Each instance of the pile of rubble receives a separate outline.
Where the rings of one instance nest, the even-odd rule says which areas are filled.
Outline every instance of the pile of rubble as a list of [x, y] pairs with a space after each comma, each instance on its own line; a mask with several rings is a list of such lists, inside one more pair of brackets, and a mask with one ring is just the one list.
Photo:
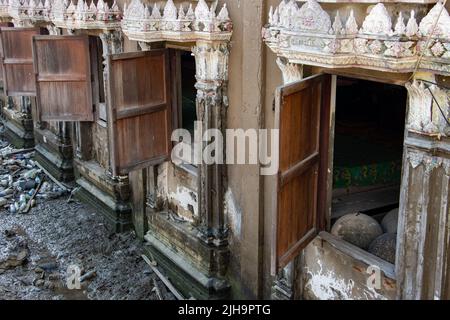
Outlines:
[[33, 149], [15, 149], [3, 141], [0, 141], [0, 210], [3, 208], [8, 210], [11, 214], [20, 213], [28, 213], [32, 207], [34, 207], [38, 201], [57, 198], [66, 193], [68, 189], [61, 185], [52, 181], [43, 171], [33, 159], [34, 153]]

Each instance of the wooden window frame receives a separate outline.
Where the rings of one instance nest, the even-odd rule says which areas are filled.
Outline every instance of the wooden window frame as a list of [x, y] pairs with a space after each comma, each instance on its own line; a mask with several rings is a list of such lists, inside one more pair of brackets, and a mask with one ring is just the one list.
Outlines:
[[329, 149], [330, 123], [333, 85], [332, 76], [324, 73], [311, 76], [300, 81], [282, 86], [277, 89], [276, 100], [276, 110], [275, 129], [280, 129], [281, 120], [282, 96], [290, 94], [296, 90], [302, 90], [310, 81], [314, 82], [321, 77], [324, 78], [321, 89], [319, 117], [318, 142], [316, 156], [312, 159], [306, 158], [305, 161], [317, 161], [318, 170], [317, 185], [317, 192], [315, 196], [315, 204], [316, 212], [314, 216], [313, 229], [311, 229], [282, 255], [278, 251], [278, 236], [279, 232], [278, 217], [280, 188], [279, 183], [282, 178], [280, 169], [277, 179], [277, 192], [273, 210], [275, 214], [272, 223], [272, 245], [271, 268], [271, 274], [275, 275], [293, 259], [295, 258], [306, 245], [316, 237], [319, 232], [326, 229], [328, 218], [328, 210], [326, 202], [319, 200], [327, 198], [328, 184]]

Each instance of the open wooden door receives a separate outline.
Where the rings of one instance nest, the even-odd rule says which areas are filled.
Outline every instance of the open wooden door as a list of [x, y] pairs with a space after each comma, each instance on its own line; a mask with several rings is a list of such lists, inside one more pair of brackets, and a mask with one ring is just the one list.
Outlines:
[[33, 48], [37, 93], [37, 103], [38, 117], [43, 121], [94, 121], [94, 113], [92, 99], [92, 87], [89, 38], [88, 36], [69, 36], [37, 36], [33, 38]]
[[279, 154], [279, 169], [277, 183], [276, 208], [273, 226], [272, 274], [276, 274], [280, 270], [299, 254], [302, 249], [322, 230], [326, 227], [326, 184], [328, 160], [328, 149], [330, 113], [331, 75], [320, 74], [305, 79], [301, 81], [278, 88], [276, 98], [276, 128], [280, 129]]
[[[0, 30], [0, 81], [4, 80], [3, 79], [3, 71], [4, 73], [3, 66], [3, 52], [2, 45], [1, 28]], [[7, 27], [11, 26], [10, 25], [10, 23], [6, 22], [0, 22], [0, 28]]]
[[114, 175], [124, 175], [131, 171], [160, 163], [168, 159], [171, 146], [170, 140], [171, 136], [171, 112], [170, 67], [168, 53], [166, 49], [141, 52], [118, 54], [109, 57], [109, 88], [108, 123], [110, 130], [110, 148], [112, 155], [112, 166]]
[[4, 88], [6, 96], [36, 96], [36, 91], [35, 80], [33, 68], [32, 39], [33, 36], [40, 34], [40, 28], [23, 28], [1, 27], [0, 32], [2, 47], [1, 45], [2, 52], [1, 56], [3, 65], [3, 72]]

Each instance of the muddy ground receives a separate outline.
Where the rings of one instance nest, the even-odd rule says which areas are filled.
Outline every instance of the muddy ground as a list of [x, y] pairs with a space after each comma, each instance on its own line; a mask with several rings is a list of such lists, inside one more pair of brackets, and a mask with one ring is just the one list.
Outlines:
[[[59, 199], [40, 202], [27, 214], [11, 213], [7, 210], [1, 209], [0, 214], [0, 299], [141, 299], [148, 300], [157, 299], [153, 279], [155, 279], [164, 299], [173, 298], [164, 286], [141, 257], [142, 245], [133, 232], [115, 234], [109, 231], [105, 219], [91, 208], [77, 201], [67, 202], [68, 195]], [[81, 283], [81, 289], [68, 290], [67, 285], [67, 268], [71, 265], [76, 265], [86, 273], [95, 273], [96, 275]]]

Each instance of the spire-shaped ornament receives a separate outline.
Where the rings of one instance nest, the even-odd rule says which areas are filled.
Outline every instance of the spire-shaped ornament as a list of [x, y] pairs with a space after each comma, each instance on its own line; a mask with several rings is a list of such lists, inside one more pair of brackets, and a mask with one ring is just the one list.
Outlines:
[[197, 20], [201, 20], [205, 21], [210, 19], [210, 11], [208, 6], [205, 0], [199, 0], [195, 10], [195, 19]]
[[405, 32], [406, 36], [411, 37], [413, 37], [417, 35], [419, 29], [415, 16], [415, 12], [416, 11], [412, 10], [411, 11], [410, 17], [407, 23]]
[[179, 20], [183, 20], [187, 17], [186, 16], [183, 5], [181, 3], [178, 11], [178, 18]]
[[222, 22], [230, 21], [229, 13], [227, 8], [227, 4], [225, 3], [219, 13], [217, 17], [218, 20]]
[[165, 7], [164, 6], [163, 16], [164, 20], [177, 20], [177, 9], [173, 1], [174, 0], [168, 0]]
[[155, 3], [152, 11], [151, 18], [157, 20], [162, 18], [158, 3]]
[[273, 17], [274, 11], [273, 6], [270, 6], [268, 21], [269, 25], [273, 25]]
[[190, 4], [186, 15], [186, 19], [191, 20], [189, 21], [193, 21], [195, 18], [195, 13], [193, 7], [193, 6], [194, 5]]
[[394, 34], [398, 36], [405, 34], [406, 30], [406, 26], [405, 26], [403, 17], [402, 12], [400, 12], [395, 26], [394, 29]]
[[355, 18], [354, 16], [354, 12], [355, 11], [351, 10], [348, 18], [345, 25], [345, 33], [348, 35], [354, 35], [358, 33], [358, 29], [359, 29]]
[[343, 27], [339, 12], [339, 10], [337, 10], [335, 18], [332, 26], [333, 32], [335, 35], [344, 34], [345, 32], [345, 31]]

